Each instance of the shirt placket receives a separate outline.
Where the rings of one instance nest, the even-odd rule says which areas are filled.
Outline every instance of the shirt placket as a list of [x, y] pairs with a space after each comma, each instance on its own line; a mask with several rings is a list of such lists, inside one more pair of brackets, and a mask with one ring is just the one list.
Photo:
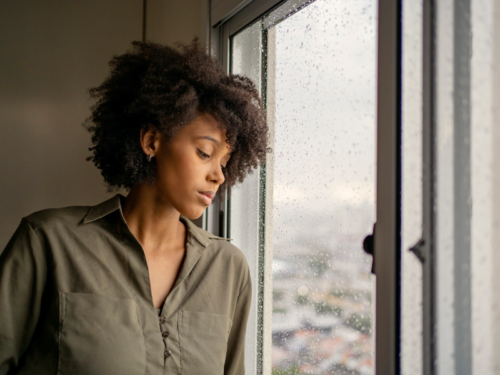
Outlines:
[[[182, 304], [184, 294], [185, 294], [183, 282], [188, 276], [195, 265], [201, 256], [203, 249], [210, 243], [209, 239], [193, 237], [189, 231], [188, 239], [186, 245], [186, 257], [184, 260], [177, 279], [165, 301], [162, 307], [161, 314], [158, 318], [159, 327], [163, 342], [163, 368], [165, 373], [182, 373], [182, 359], [178, 318], [179, 316], [178, 311]], [[120, 209], [120, 222], [125, 236], [128, 240], [125, 241], [129, 247], [129, 258], [130, 262], [129, 266], [133, 268], [136, 278], [135, 282], [139, 290], [140, 298], [144, 303], [142, 307], [145, 310], [154, 309], [151, 294], [151, 290], [149, 276], [147, 269], [147, 262], [141, 245], [130, 231]], [[145, 342], [150, 343], [147, 336]], [[150, 313], [144, 313], [144, 317]]]
[[167, 342], [167, 338], [169, 337], [170, 333], [167, 327], [166, 328], [167, 321], [166, 317], [160, 315], [159, 319], [161, 335], [164, 343], [164, 367], [166, 364], [166, 362], [169, 357], [171, 357], [172, 353]]

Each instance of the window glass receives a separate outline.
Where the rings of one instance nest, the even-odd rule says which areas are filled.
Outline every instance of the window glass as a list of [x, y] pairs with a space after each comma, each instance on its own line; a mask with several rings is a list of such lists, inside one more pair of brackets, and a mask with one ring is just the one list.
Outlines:
[[[363, 238], [371, 232], [375, 218], [375, 151], [376, 129], [375, 119], [376, 77], [376, 2], [372, 0], [340, 2], [318, 0], [290, 15], [296, 9], [287, 2], [288, 12], [275, 12], [235, 36], [232, 42], [232, 72], [248, 75], [260, 85], [262, 69], [266, 72], [263, 90], [273, 142], [270, 146], [273, 150], [258, 183], [250, 180], [233, 190], [231, 200], [231, 236], [235, 244], [247, 237], [245, 229], [265, 219], [265, 238], [263, 255], [272, 261], [272, 273], [262, 273], [264, 284], [272, 286], [272, 312], [254, 305], [252, 312], [272, 315], [270, 321], [272, 338], [270, 358], [273, 374], [374, 374], [374, 277], [371, 273], [371, 259], [362, 249]], [[245, 251], [259, 253], [260, 246], [250, 241]], [[254, 191], [246, 197], [243, 192], [252, 184]], [[255, 292], [264, 293], [266, 288], [258, 284]], [[264, 262], [257, 260], [253, 263], [264, 268]], [[257, 296], [258, 304], [266, 299]]]

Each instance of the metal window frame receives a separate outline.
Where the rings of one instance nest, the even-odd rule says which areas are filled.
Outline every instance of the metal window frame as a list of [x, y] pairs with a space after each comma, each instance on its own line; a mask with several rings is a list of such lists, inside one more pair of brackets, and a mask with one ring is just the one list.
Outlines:
[[400, 343], [401, 279], [400, 275], [401, 263], [400, 251], [401, 245], [401, 111], [402, 41], [402, 3], [398, 0], [379, 0], [378, 15], [377, 120], [377, 219], [374, 243], [376, 283], [376, 374], [395, 375], [400, 373]]
[[[376, 278], [376, 374], [395, 375], [400, 373], [400, 302], [401, 194], [401, 44], [401, 33], [402, 5], [400, 0], [379, 0], [378, 11], [377, 126], [377, 221], [374, 251], [376, 260], [375, 266]], [[230, 41], [232, 36], [286, 2], [281, 0], [254, 0], [223, 23], [212, 29], [210, 40], [210, 53], [221, 61], [225, 69], [229, 72], [230, 50]], [[269, 374], [271, 369], [264, 364], [262, 358], [258, 358], [259, 363], [257, 367], [260, 374]], [[265, 236], [265, 220], [262, 220], [260, 243], [264, 246]], [[228, 217], [228, 205], [218, 201], [219, 209], [224, 209], [223, 216]], [[263, 333], [264, 316], [259, 316], [259, 331]], [[301, 5], [306, 6], [310, 1], [298, 0], [297, 11], [301, 9]], [[209, 212], [207, 223], [214, 220], [214, 214]], [[264, 355], [263, 348], [258, 348], [259, 357]], [[261, 186], [260, 193], [265, 195], [265, 186]], [[218, 229], [219, 233], [228, 233], [227, 229]], [[265, 166], [261, 171], [261, 176], [265, 178]], [[227, 227], [228, 220], [221, 220], [222, 224]], [[261, 269], [258, 277], [265, 278]], [[259, 251], [264, 251], [263, 246], [259, 246]], [[257, 291], [263, 294], [264, 290]], [[261, 339], [260, 344], [265, 344]]]
[[[454, 178], [453, 182], [454, 282], [453, 292], [454, 298], [454, 330], [455, 374], [472, 375], [472, 323], [471, 272], [470, 268], [471, 258], [471, 167], [470, 163], [471, 107], [470, 101], [471, 89], [470, 77], [471, 73], [471, 0], [459, 0], [453, 2], [453, 24], [451, 32], [453, 40], [453, 130], [453, 164]], [[438, 349], [439, 331], [437, 315], [438, 272], [437, 257], [437, 224], [436, 201], [443, 198], [437, 195], [438, 172], [437, 167], [437, 120], [437, 86], [441, 80], [437, 73], [437, 2], [433, 0], [423, 0], [423, 88], [422, 92], [423, 114], [423, 223], [422, 238], [413, 250], [422, 262], [423, 272], [423, 374], [428, 375], [437, 374], [439, 357]]]
[[435, 364], [436, 354], [436, 340], [434, 327], [436, 323], [436, 280], [435, 231], [436, 221], [434, 207], [436, 175], [435, 160], [436, 137], [435, 120], [435, 31], [436, 13], [434, 0], [423, 0], [423, 31], [422, 56], [423, 60], [422, 91], [422, 129], [423, 133], [422, 174], [423, 179], [422, 220], [422, 238], [418, 245], [422, 246], [420, 259], [423, 267], [422, 291], [423, 295], [423, 341], [423, 372], [430, 375], [436, 372]]
[[471, 0], [455, 0], [454, 5], [454, 18], [453, 33], [454, 55], [453, 78], [454, 92], [453, 96], [454, 128], [454, 266], [454, 299], [455, 351], [455, 366], [456, 374], [472, 375], [472, 326], [471, 265], [471, 163], [470, 159], [471, 113], [471, 82], [470, 84], [472, 35], [471, 24]]

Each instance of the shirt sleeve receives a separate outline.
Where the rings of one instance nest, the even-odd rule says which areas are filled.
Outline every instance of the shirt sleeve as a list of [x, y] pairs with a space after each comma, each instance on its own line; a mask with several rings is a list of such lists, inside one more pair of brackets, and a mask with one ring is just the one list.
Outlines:
[[41, 301], [47, 273], [46, 261], [41, 244], [35, 232], [27, 220], [23, 218], [20, 224], [0, 255], [0, 375], [11, 373], [12, 369], [16, 368], [22, 355], [26, 350], [31, 340], [39, 317]]
[[249, 276], [247, 283], [242, 289], [238, 297], [230, 333], [229, 335], [224, 374], [227, 375], [245, 375], [244, 358], [245, 340], [246, 330], [251, 303], [252, 291], [252, 286], [250, 277]]

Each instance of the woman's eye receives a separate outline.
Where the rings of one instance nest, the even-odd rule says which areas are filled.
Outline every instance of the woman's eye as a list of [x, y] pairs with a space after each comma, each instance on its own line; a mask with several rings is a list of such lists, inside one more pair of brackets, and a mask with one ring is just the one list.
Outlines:
[[201, 151], [202, 150], [197, 149], [199, 153], [202, 157], [207, 158], [209, 157], [209, 155]]
[[[197, 148], [198, 153], [204, 158], [208, 158], [211, 156], [209, 155], [198, 149]], [[221, 169], [225, 169], [225, 166], [221, 165], [220, 164]]]

